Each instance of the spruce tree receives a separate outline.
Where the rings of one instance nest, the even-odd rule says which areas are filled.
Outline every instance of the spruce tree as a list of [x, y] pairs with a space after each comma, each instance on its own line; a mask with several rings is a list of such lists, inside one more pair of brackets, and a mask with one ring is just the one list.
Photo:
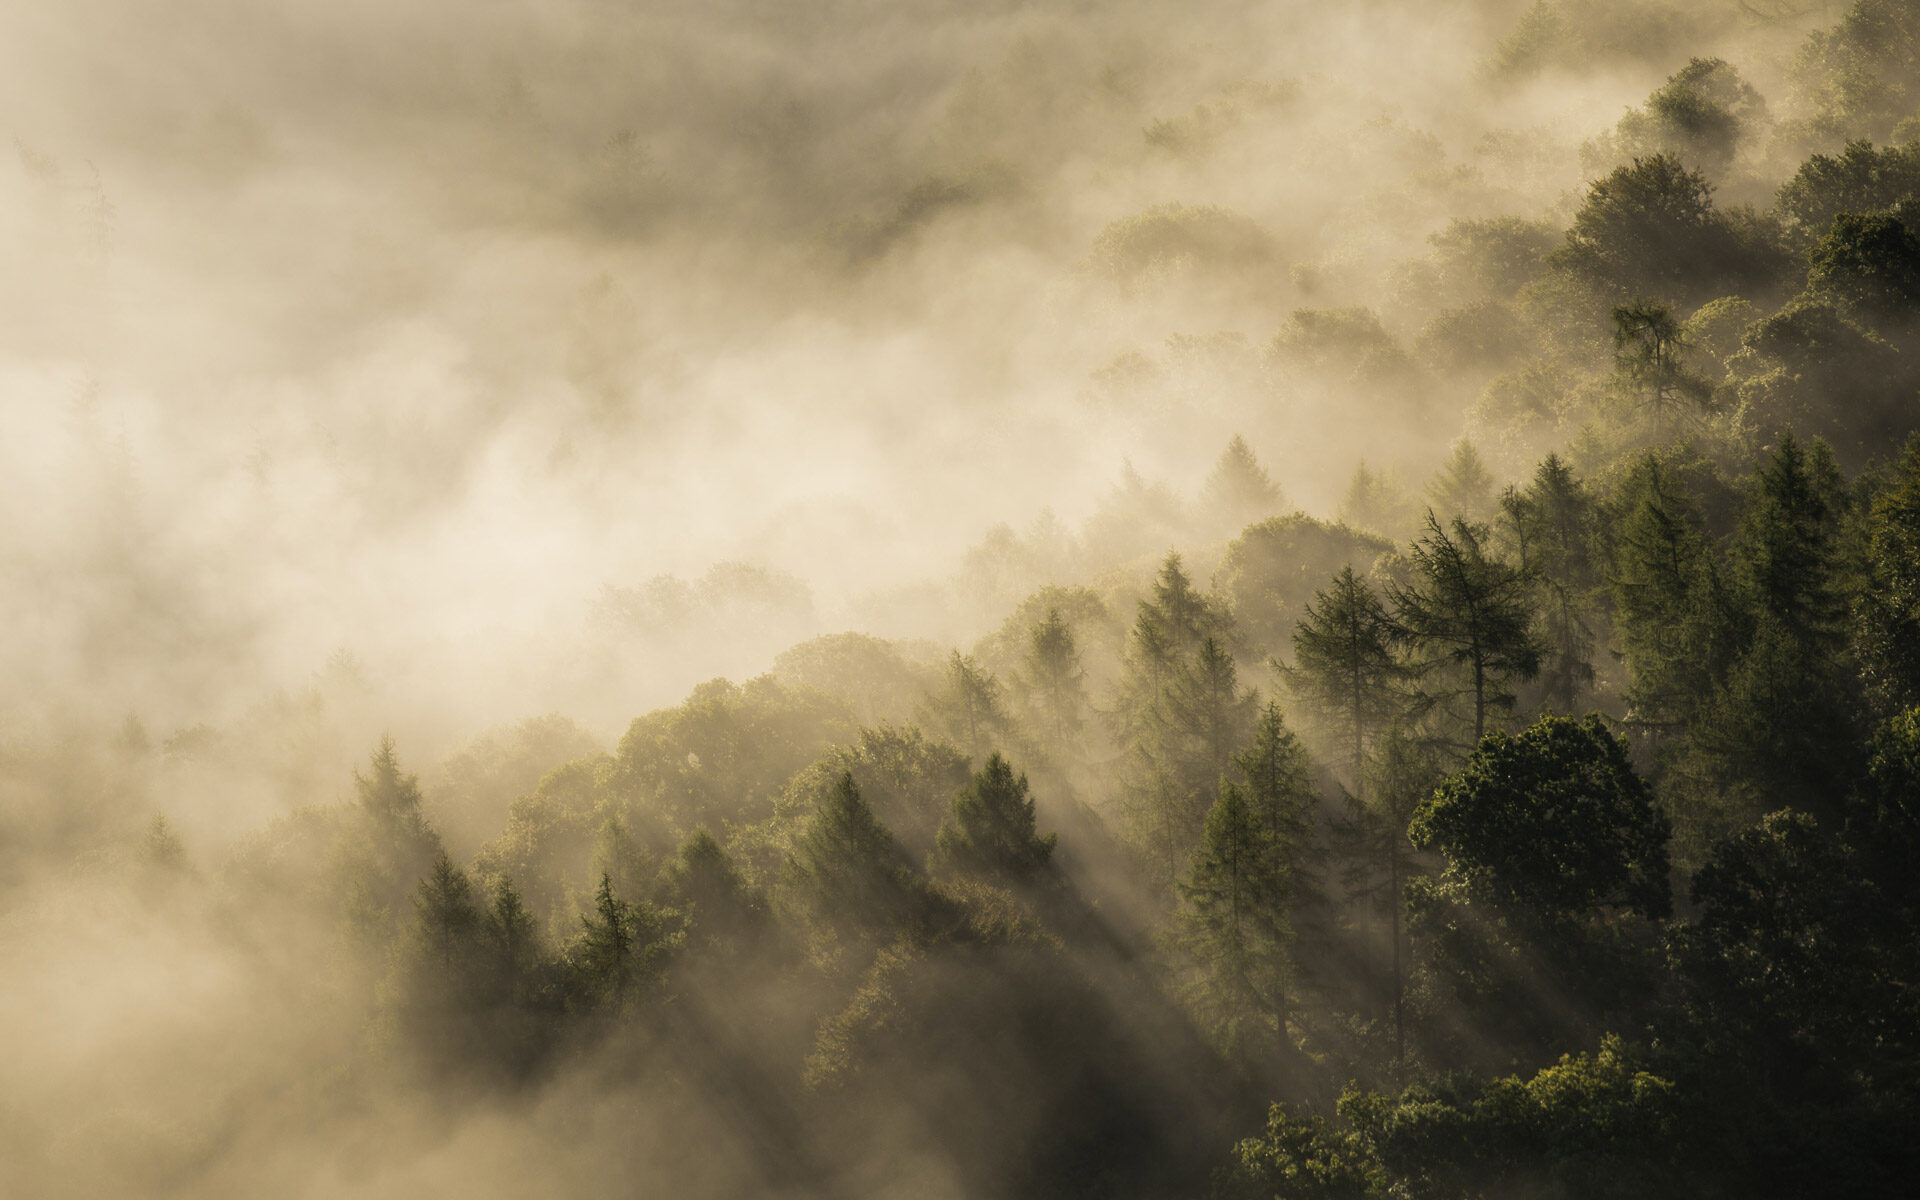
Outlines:
[[1370, 737], [1402, 707], [1406, 674], [1395, 649], [1403, 633], [1375, 592], [1347, 566], [1313, 599], [1293, 636], [1295, 663], [1285, 676], [1292, 690], [1337, 731], [1348, 752], [1352, 786], [1357, 797], [1364, 790], [1366, 751]]
[[1288, 1010], [1289, 882], [1284, 866], [1240, 787], [1225, 783], [1207, 817], [1203, 837], [1179, 891], [1186, 904], [1181, 917], [1181, 941], [1200, 969], [1192, 994], [1206, 1023], [1227, 1046], [1242, 1054], [1285, 1039]]
[[1259, 462], [1243, 437], [1236, 434], [1231, 440], [1207, 479], [1202, 498], [1202, 510], [1215, 524], [1235, 530], [1280, 512], [1283, 506], [1282, 492]]
[[1027, 778], [1016, 774], [1002, 756], [995, 752], [953, 803], [951, 816], [938, 832], [936, 858], [943, 868], [994, 882], [1021, 885], [1034, 882], [1048, 871], [1057, 835], [1039, 836]]
[[851, 773], [844, 773], [820, 803], [794, 847], [790, 869], [814, 917], [836, 928], [882, 937], [914, 925], [921, 916], [924, 891], [895, 839], [864, 801]]
[[971, 656], [960, 654], [957, 650], [950, 653], [941, 689], [928, 698], [927, 717], [935, 732], [964, 749], [972, 761], [982, 761], [987, 754], [1008, 741], [1011, 725], [1005, 710], [1000, 681]]
[[1534, 631], [1529, 581], [1522, 572], [1486, 552], [1487, 527], [1454, 519], [1451, 535], [1429, 511], [1426, 534], [1410, 548], [1415, 577], [1406, 585], [1389, 585], [1397, 621], [1404, 628], [1420, 660], [1423, 699], [1443, 709], [1462, 699], [1470, 704], [1472, 744], [1477, 744], [1486, 732], [1489, 713], [1513, 707], [1512, 681], [1530, 679], [1539, 671], [1540, 648]]
[[1427, 498], [1432, 509], [1450, 519], [1483, 521], [1493, 515], [1495, 504], [1494, 479], [1470, 441], [1463, 438], [1456, 443], [1450, 456], [1428, 485]]
[[1074, 634], [1057, 607], [1049, 608], [1044, 619], [1033, 627], [1023, 662], [1025, 670], [1020, 679], [1030, 708], [1052, 754], [1070, 754], [1083, 723], [1087, 701], [1083, 670]]

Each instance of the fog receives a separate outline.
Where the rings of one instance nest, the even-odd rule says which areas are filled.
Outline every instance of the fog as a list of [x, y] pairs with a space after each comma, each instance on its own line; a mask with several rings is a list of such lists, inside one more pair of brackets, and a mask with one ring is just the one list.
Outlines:
[[[801, 678], [792, 646], [851, 630], [891, 640], [913, 674], [900, 703], [852, 703], [839, 730], [912, 718], [951, 648], [972, 653], [1038, 587], [1090, 584], [1113, 608], [1105, 633], [1081, 631], [1090, 679], [1114, 678], [1131, 609], [1169, 549], [1206, 585], [1244, 521], [1210, 515], [1208, 481], [1231, 438], [1243, 436], [1292, 509], [1334, 520], [1363, 461], [1415, 495], [1447, 458], [1491, 372], [1441, 366], [1406, 386], [1320, 360], [1295, 311], [1368, 307], [1407, 353], [1438, 313], [1465, 305], [1434, 238], [1456, 221], [1518, 216], [1561, 232], [1612, 158], [1603, 138], [1690, 58], [1725, 57], [1772, 107], [1715, 178], [1720, 202], [1765, 206], [1807, 151], [1790, 68], [1809, 31], [1837, 19], [1819, 6], [1630, 3], [1609, 19], [1519, 0], [1042, 3], [491, 0], [481, 4], [77, 0], [0, 9], [0, 398], [0, 754], [6, 773], [0, 840], [0, 1190], [15, 1195], [983, 1195], [1000, 1178], [918, 1123], [865, 1097], [806, 1133], [775, 1134], [814, 1103], [758, 1076], [864, 976], [834, 965], [750, 1001], [691, 971], [667, 1027], [571, 1035], [534, 1082], [507, 1088], [393, 1066], [395, 948], [326, 917], [343, 833], [314, 840], [389, 733], [453, 859], [471, 863], [553, 767], [617, 750], [629, 723], [712, 679]], [[1168, 1106], [1230, 1108], [1150, 993], [1128, 982], [1132, 953], [1062, 950]], [[1113, 945], [1148, 945], [1154, 917], [1097, 826], [1092, 765], [1039, 800]], [[1524, 478], [1547, 445], [1481, 443], [1501, 478]], [[150, 866], [156, 814], [186, 856], [179, 879]], [[1176, 1190], [1177, 1153], [1133, 1176], [1142, 1196]], [[675, 817], [646, 851], [661, 863], [694, 821]], [[563, 930], [591, 903], [584, 872], [566, 891]], [[688, 1028], [745, 1029], [702, 1054]], [[979, 1091], [974, 1075], [920, 1086]], [[1261, 660], [1242, 679], [1274, 693]]]

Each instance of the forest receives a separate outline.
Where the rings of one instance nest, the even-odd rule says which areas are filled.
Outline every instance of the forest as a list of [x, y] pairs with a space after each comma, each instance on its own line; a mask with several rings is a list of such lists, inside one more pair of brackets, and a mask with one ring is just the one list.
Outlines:
[[[966, 168], [897, 162], [840, 132], [861, 98], [730, 75], [657, 111], [706, 114], [593, 139], [576, 172], [449, 116], [476, 63], [565, 23], [487, 26], [485, 54], [359, 76], [367, 113], [303, 129], [237, 108], [53, 142], [21, 130], [0, 206], [36, 300], [8, 301], [0, 371], [18, 443], [4, 457], [6, 672], [0, 762], [0, 1193], [23, 1196], [646, 1196], [1418, 1200], [1908, 1196], [1920, 1164], [1920, 11], [1906, 0], [1415, 4], [1373, 0], [1346, 17], [1206, 4], [1178, 70], [1152, 56], [1181, 14], [1145, 1], [1013, 13], [938, 4], [913, 17], [824, 4], [814, 25], [749, 4], [680, 11], [633, 35], [767, 61], [842, 37], [817, 70], [851, 79], [862, 43], [895, 89], [958, 64], [901, 140]], [[163, 202], [216, 189], [294, 213], [356, 160], [379, 168], [352, 202], [438, 262], [485, 259], [443, 287], [420, 262], [329, 233], [321, 251], [381, 272], [278, 309], [178, 238], [223, 242], [216, 210]], [[529, 77], [504, 93], [555, 130], [615, 92]], [[526, 257], [571, 240], [611, 265], [557, 304]], [[270, 276], [319, 269], [237, 218], [228, 247]], [[197, 362], [194, 326], [161, 292], [258, 337]], [[487, 107], [510, 140], [536, 117]], [[377, 106], [437, 120], [395, 133]], [[425, 166], [378, 139], [421, 136]]]

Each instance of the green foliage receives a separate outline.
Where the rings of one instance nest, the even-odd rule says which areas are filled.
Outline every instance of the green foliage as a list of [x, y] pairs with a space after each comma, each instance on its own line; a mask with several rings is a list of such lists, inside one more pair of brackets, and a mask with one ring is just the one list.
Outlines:
[[1231, 1054], [1251, 1056], [1285, 1041], [1288, 1005], [1291, 881], [1286, 844], [1269, 833], [1239, 787], [1226, 782], [1207, 817], [1203, 837], [1179, 890], [1184, 901], [1179, 942], [1199, 967], [1191, 995], [1204, 1024]]
[[1473, 522], [1486, 522], [1494, 513], [1494, 478], [1470, 441], [1463, 438], [1456, 442], [1450, 456], [1427, 485], [1426, 497], [1434, 513], [1450, 520], [1458, 518]]
[[1641, 302], [1613, 308], [1616, 382], [1619, 393], [1631, 405], [1652, 415], [1656, 437], [1663, 441], [1680, 418], [1696, 416], [1708, 408], [1712, 399], [1711, 384], [1687, 368], [1685, 351], [1689, 348], [1684, 328], [1663, 305]]
[[1032, 627], [1021, 674], [1016, 677], [1016, 688], [1023, 694], [1032, 722], [1039, 730], [1051, 754], [1071, 756], [1088, 708], [1084, 673], [1075, 634], [1058, 607], [1050, 607], [1043, 619]]
[[[1390, 583], [1388, 589], [1397, 620], [1421, 653], [1419, 695], [1426, 707], [1442, 714], [1452, 727], [1444, 735], [1471, 729], [1471, 745], [1486, 733], [1488, 713], [1513, 707], [1512, 680], [1532, 678], [1539, 669], [1540, 651], [1534, 631], [1529, 581], [1525, 573], [1487, 552], [1488, 529], [1456, 518], [1450, 534], [1430, 511], [1425, 535], [1409, 549], [1413, 578], [1407, 584]], [[1470, 703], [1470, 719], [1447, 711], [1457, 701]]]
[[917, 927], [927, 911], [928, 893], [897, 842], [864, 800], [852, 774], [844, 771], [813, 813], [793, 848], [788, 875], [814, 920], [846, 934], [884, 940]]
[[767, 935], [769, 918], [765, 896], [750, 886], [712, 835], [705, 828], [695, 830], [661, 871], [656, 891], [661, 904], [682, 916], [689, 950], [705, 953], [736, 954], [753, 950]]
[[1776, 206], [1795, 245], [1809, 247], [1832, 232], [1836, 218], [1846, 213], [1867, 214], [1889, 209], [1904, 200], [1920, 196], [1920, 141], [1876, 149], [1870, 141], [1851, 140], [1838, 155], [1813, 154], [1777, 192]]
[[1616, 642], [1629, 667], [1627, 720], [1634, 726], [1662, 733], [1683, 732], [1712, 694], [1729, 665], [1733, 651], [1728, 600], [1695, 503], [1674, 481], [1670, 469], [1651, 455], [1643, 463], [1613, 535], [1610, 572], [1616, 617]]
[[627, 901], [617, 894], [609, 877], [602, 875], [591, 910], [580, 917], [581, 931], [566, 947], [566, 961], [571, 971], [574, 996], [591, 1010], [616, 1011], [644, 996], [664, 971], [668, 956], [679, 941], [678, 935], [670, 934], [660, 913], [645, 900]]
[[1920, 203], [1891, 212], [1862, 214], [1844, 213], [1836, 217], [1829, 232], [1812, 249], [1807, 287], [1812, 294], [1831, 297], [1877, 326], [1909, 326], [1920, 313], [1920, 240], [1906, 219], [1920, 216]]
[[1551, 225], [1514, 216], [1479, 219], [1456, 218], [1443, 230], [1430, 237], [1439, 271], [1438, 293], [1470, 302], [1512, 299], [1524, 286], [1540, 276], [1552, 251], [1560, 243], [1560, 232]]
[[1635, 1200], [1649, 1195], [1687, 1195], [1675, 1174], [1674, 1158], [1684, 1114], [1675, 1084], [1646, 1070], [1620, 1039], [1609, 1035], [1594, 1054], [1570, 1054], [1530, 1078], [1505, 1077], [1459, 1092], [1416, 1086], [1396, 1098], [1354, 1092], [1342, 1097], [1339, 1112], [1355, 1129], [1349, 1147], [1364, 1148], [1390, 1186], [1381, 1193], [1437, 1200], [1495, 1195], [1551, 1195], [1576, 1200]]
[[1743, 142], [1762, 130], [1768, 121], [1765, 101], [1734, 67], [1722, 60], [1694, 58], [1649, 97], [1643, 108], [1630, 111], [1619, 123], [1613, 136], [1590, 148], [1589, 159], [1598, 158], [1601, 165], [1663, 152], [1718, 176], [1730, 169]]
[[1263, 1135], [1242, 1140], [1235, 1146], [1235, 1161], [1223, 1174], [1215, 1193], [1223, 1200], [1271, 1200], [1274, 1196], [1294, 1200], [1370, 1200], [1385, 1194], [1387, 1177], [1356, 1131], [1334, 1129], [1323, 1117], [1296, 1112], [1284, 1104], [1272, 1105]]
[[807, 685], [791, 686], [763, 676], [740, 686], [719, 679], [697, 686], [683, 704], [640, 717], [631, 724], [617, 748], [606, 787], [615, 795], [646, 800], [658, 815], [681, 829], [717, 822], [723, 814], [761, 814], [795, 771], [853, 732], [844, 707]]
[[1129, 641], [1127, 663], [1116, 715], [1119, 735], [1129, 748], [1122, 797], [1135, 845], [1155, 867], [1160, 883], [1170, 885], [1197, 839], [1210, 801], [1251, 726], [1254, 698], [1239, 689], [1236, 666], [1222, 639], [1231, 624], [1218, 602], [1193, 588], [1175, 553], [1165, 559], [1148, 599], [1143, 599]]
[[1368, 739], [1404, 709], [1407, 673], [1396, 651], [1403, 632], [1374, 591], [1348, 567], [1343, 567], [1324, 591], [1317, 593], [1293, 634], [1294, 666], [1285, 676], [1290, 687], [1343, 740], [1352, 772], [1351, 781], [1356, 797], [1363, 792]]
[[1887, 487], [1874, 499], [1868, 523], [1869, 539], [1866, 574], [1857, 610], [1855, 644], [1860, 654], [1865, 682], [1882, 714], [1920, 706], [1920, 439], [1910, 439]]
[[1620, 166], [1592, 185], [1567, 234], [1566, 244], [1553, 255], [1553, 264], [1610, 306], [1645, 298], [1687, 304], [1726, 294], [1766, 289], [1785, 266], [1784, 258], [1764, 228], [1745, 226], [1713, 207], [1712, 188], [1703, 175], [1663, 152]]
[[936, 844], [936, 859], [943, 869], [971, 875], [993, 882], [1017, 886], [1034, 883], [1047, 874], [1057, 835], [1041, 836], [1037, 833], [1034, 808], [1025, 775], [1016, 776], [1006, 760], [996, 751], [953, 803], [950, 819], [940, 829]]
[[1251, 218], [1223, 207], [1162, 204], [1110, 224], [1095, 237], [1087, 262], [1090, 272], [1129, 291], [1181, 275], [1238, 274], [1256, 270], [1271, 263], [1278, 252], [1272, 236]]
[[918, 727], [885, 725], [861, 730], [853, 745], [834, 747], [790, 780], [784, 793], [789, 804], [807, 810], [824, 806], [838, 787], [844, 774], [852, 777], [865, 803], [898, 838], [913, 857], [920, 858], [932, 849], [937, 828], [947, 814], [952, 797], [968, 784], [971, 774], [967, 757], [946, 742], [927, 737]]
[[1284, 504], [1283, 493], [1259, 462], [1243, 437], [1236, 434], [1230, 441], [1207, 479], [1201, 498], [1202, 511], [1218, 526], [1237, 530], [1252, 522], [1269, 517], [1281, 510]]
[[1835, 26], [1810, 34], [1797, 64], [1797, 72], [1814, 110], [1810, 123], [1813, 132], [1828, 138], [1866, 138], [1884, 142], [1894, 134], [1897, 123], [1920, 111], [1920, 17], [1905, 0], [1855, 0]]
[[928, 695], [922, 716], [936, 735], [961, 748], [973, 761], [982, 761], [990, 753], [1010, 747], [1015, 729], [1003, 702], [1003, 688], [997, 676], [979, 665], [977, 659], [951, 651], [940, 687]]
[[1562, 717], [1546, 717], [1514, 736], [1490, 733], [1464, 766], [1414, 813], [1408, 836], [1416, 847], [1432, 847], [1447, 855], [1446, 881], [1475, 900], [1529, 919], [1553, 921], [1609, 908], [1659, 918], [1670, 912], [1666, 847], [1669, 825], [1629, 762], [1626, 747], [1594, 716], [1581, 723]]
[[1363, 574], [1393, 549], [1389, 540], [1342, 525], [1331, 525], [1299, 513], [1250, 525], [1228, 547], [1215, 577], [1217, 587], [1231, 604], [1236, 628], [1253, 652], [1265, 655], [1277, 654], [1285, 647], [1320, 583], [1339, 571], [1356, 566]]

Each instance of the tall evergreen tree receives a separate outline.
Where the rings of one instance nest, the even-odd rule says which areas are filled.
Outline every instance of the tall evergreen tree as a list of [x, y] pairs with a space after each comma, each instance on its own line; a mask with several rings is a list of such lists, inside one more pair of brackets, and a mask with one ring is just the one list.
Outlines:
[[1472, 522], [1484, 521], [1492, 516], [1495, 508], [1494, 478], [1470, 441], [1463, 438], [1456, 443], [1450, 456], [1428, 485], [1427, 498], [1432, 509], [1450, 519], [1461, 519]]
[[1026, 776], [1016, 774], [1003, 757], [995, 752], [953, 803], [951, 816], [938, 832], [936, 858], [944, 868], [999, 883], [1022, 885], [1037, 881], [1049, 868], [1057, 835], [1039, 836]]
[[1240, 788], [1226, 782], [1207, 817], [1203, 839], [1180, 890], [1186, 905], [1182, 915], [1182, 943], [1201, 968], [1193, 995], [1207, 1023], [1226, 1045], [1245, 1054], [1285, 1041], [1288, 1010], [1289, 881], [1277, 853]]
[[1618, 645], [1630, 669], [1628, 721], [1636, 727], [1667, 735], [1684, 732], [1726, 671], [1733, 648], [1731, 604], [1691, 498], [1670, 482], [1660, 463], [1649, 456], [1643, 467], [1638, 498], [1620, 521], [1613, 536], [1611, 574]]
[[1012, 724], [1005, 709], [1002, 686], [998, 678], [969, 655], [962, 655], [957, 650], [950, 653], [941, 689], [928, 698], [927, 717], [935, 732], [964, 749], [972, 760], [981, 761], [996, 748], [1007, 744]]
[[1305, 617], [1292, 636], [1296, 662], [1285, 675], [1290, 687], [1337, 731], [1348, 752], [1352, 786], [1357, 797], [1364, 789], [1366, 751], [1370, 737], [1396, 714], [1403, 703], [1402, 689], [1407, 677], [1395, 648], [1402, 632], [1378, 596], [1348, 566], [1308, 604]]
[[1429, 511], [1426, 534], [1410, 548], [1415, 578], [1406, 585], [1389, 585], [1398, 623], [1405, 629], [1422, 661], [1422, 697], [1443, 709], [1459, 698], [1470, 703], [1472, 744], [1477, 744], [1486, 732], [1488, 713], [1513, 707], [1512, 680], [1532, 678], [1538, 672], [1540, 651], [1533, 626], [1529, 581], [1522, 572], [1486, 552], [1487, 528], [1456, 519], [1450, 534]]
[[1855, 638], [1866, 682], [1878, 711], [1885, 717], [1920, 705], [1920, 434], [1910, 439], [1887, 487], [1875, 498], [1868, 524], [1868, 562], [1858, 612], [1858, 631]]
[[1235, 434], [1207, 479], [1202, 498], [1203, 511], [1217, 524], [1235, 530], [1280, 512], [1283, 506], [1283, 497], [1280, 489], [1261, 465], [1242, 435]]
[[1024, 671], [1020, 679], [1030, 709], [1051, 754], [1071, 754], [1083, 724], [1087, 703], [1084, 672], [1073, 632], [1057, 607], [1049, 608], [1044, 619], [1033, 627], [1023, 661]]
[[895, 839], [864, 801], [851, 773], [846, 772], [822, 800], [794, 846], [790, 868], [815, 918], [841, 930], [882, 938], [914, 925], [922, 914], [924, 890]]

